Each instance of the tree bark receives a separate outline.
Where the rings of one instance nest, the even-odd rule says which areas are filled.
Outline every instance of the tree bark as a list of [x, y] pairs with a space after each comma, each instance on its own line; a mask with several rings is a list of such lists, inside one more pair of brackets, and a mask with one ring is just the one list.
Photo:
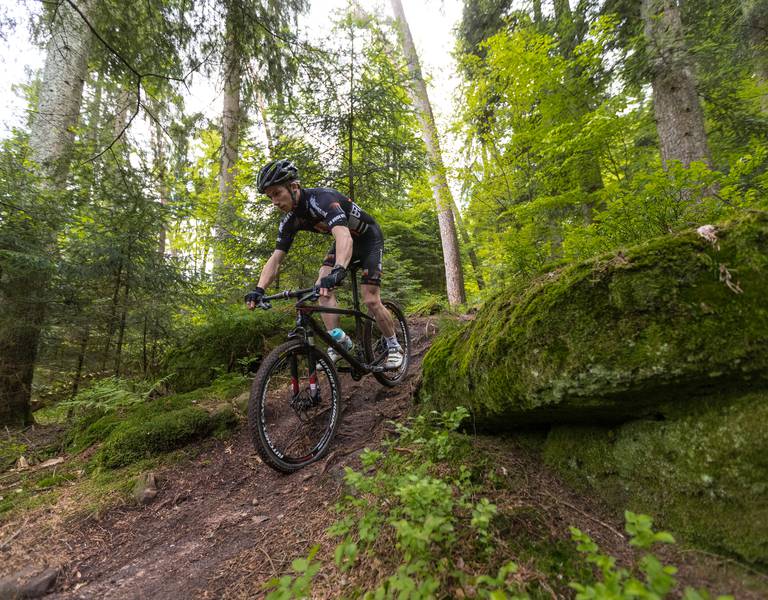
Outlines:
[[[165, 143], [163, 131], [159, 123], [155, 123], [153, 130], [152, 142], [154, 157], [154, 169], [158, 184], [159, 202], [162, 207], [166, 205], [170, 198], [170, 189], [168, 183], [169, 176], [165, 150]], [[158, 253], [161, 258], [165, 256], [165, 252], [167, 237], [165, 217], [165, 213], [163, 213], [162, 220], [158, 234]], [[161, 107], [159, 101], [155, 106], [155, 112], [159, 118]]]
[[259, 92], [256, 92], [255, 97], [258, 110], [261, 117], [264, 128], [266, 140], [270, 158], [274, 158], [274, 151], [275, 145], [274, 138], [268, 118], [266, 107], [263, 95]]
[[412, 82], [412, 89], [417, 111], [417, 115], [430, 162], [430, 181], [436, 206], [443, 252], [448, 300], [450, 305], [454, 306], [466, 302], [464, 282], [458, 240], [452, 207], [455, 203], [448, 185], [433, 114], [425, 83], [421, 71], [419, 59], [400, 0], [390, 0], [395, 16], [401, 43]]
[[119, 377], [121, 366], [123, 345], [126, 326], [130, 288], [131, 281], [130, 280], [130, 255], [128, 258], [128, 263], [129, 267], [126, 271], [126, 276], [121, 315], [116, 346], [115, 367], [115, 377]]
[[72, 388], [70, 396], [72, 400], [76, 397], [79, 390], [79, 385], [82, 377], [82, 373], [85, 361], [85, 357], [90, 335], [90, 326], [86, 325], [81, 333], [77, 364], [75, 376], [73, 380]]
[[650, 63], [655, 116], [663, 165], [667, 167], [670, 161], [677, 160], [687, 167], [694, 161], [702, 161], [709, 165], [710, 157], [703, 113], [697, 92], [693, 66], [686, 47], [679, 6], [677, 0], [642, 0], [641, 10]]
[[[4, 269], [4, 280], [0, 286], [0, 424], [26, 425], [34, 421], [31, 412], [31, 389], [41, 332], [45, 316], [45, 304], [51, 277], [50, 268], [42, 258], [55, 256], [55, 243], [62, 207], [57, 207], [57, 195], [63, 191], [69, 169], [74, 138], [74, 129], [80, 114], [84, 81], [87, 75], [87, 63], [92, 35], [82, 18], [66, 2], [58, 6], [52, 27], [52, 35], [48, 43], [36, 116], [32, 122], [29, 145], [39, 180], [39, 197], [31, 200], [21, 199], [23, 209], [34, 215], [37, 206], [48, 205], [52, 209], [45, 214], [49, 220], [45, 223], [22, 222], [19, 238], [33, 241], [35, 248], [24, 248], [25, 254], [39, 254], [40, 260], [36, 260], [27, 268]], [[83, 14], [90, 15], [96, 0], [82, 0], [78, 5]]]
[[239, 152], [241, 113], [242, 58], [237, 25], [235, 21], [234, 6], [230, 5], [227, 13], [226, 24], [226, 43], [224, 57], [224, 89], [222, 123], [222, 144], [219, 181], [219, 202], [216, 219], [216, 237], [217, 243], [214, 253], [214, 274], [220, 274], [224, 268], [223, 253], [226, 241], [230, 238], [230, 231], [234, 222], [235, 212], [232, 196]]
[[533, 0], [532, 5], [533, 3], [534, 22], [538, 29], [542, 27], [544, 22], [543, 20], [542, 5], [541, 0]]

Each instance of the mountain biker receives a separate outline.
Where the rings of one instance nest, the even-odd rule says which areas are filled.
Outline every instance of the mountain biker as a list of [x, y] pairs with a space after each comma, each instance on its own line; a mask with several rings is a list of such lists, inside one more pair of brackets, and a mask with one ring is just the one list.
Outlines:
[[[334, 308], [338, 305], [334, 290], [345, 278], [347, 269], [352, 261], [360, 262], [362, 267], [361, 287], [363, 300], [386, 338], [388, 351], [385, 369], [395, 369], [401, 366], [404, 358], [403, 350], [397, 341], [393, 318], [381, 302], [380, 289], [384, 240], [380, 227], [373, 218], [340, 192], [330, 188], [303, 188], [300, 183], [298, 170], [289, 159], [272, 160], [260, 170], [257, 180], [257, 191], [267, 195], [273, 204], [285, 214], [280, 222], [275, 249], [261, 271], [257, 286], [244, 297], [248, 308], [264, 307], [262, 300], [266, 289], [276, 277], [280, 266], [291, 246], [296, 232], [302, 230], [334, 235], [334, 242], [322, 263], [316, 285], [320, 287], [319, 305]], [[339, 327], [340, 315], [322, 313], [322, 318], [329, 333]], [[330, 346], [327, 353], [332, 361], [336, 362], [342, 357]]]

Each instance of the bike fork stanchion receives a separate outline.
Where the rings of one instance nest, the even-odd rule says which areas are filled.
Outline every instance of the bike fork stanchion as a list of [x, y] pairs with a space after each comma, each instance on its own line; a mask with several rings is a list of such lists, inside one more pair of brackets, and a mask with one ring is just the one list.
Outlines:
[[300, 391], [298, 367], [296, 358], [296, 354], [291, 354], [290, 359], [291, 381], [292, 385], [293, 397], [296, 398]]
[[307, 360], [307, 366], [309, 374], [310, 398], [313, 403], [319, 402], [319, 391], [316, 361], [313, 359], [312, 346], [308, 345], [306, 348]]

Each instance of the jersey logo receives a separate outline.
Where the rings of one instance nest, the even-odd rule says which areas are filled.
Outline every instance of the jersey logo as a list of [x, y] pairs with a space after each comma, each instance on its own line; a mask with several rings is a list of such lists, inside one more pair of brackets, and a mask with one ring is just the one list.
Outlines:
[[327, 211], [321, 209], [319, 205], [315, 196], [311, 196], [309, 200], [310, 205], [314, 212], [324, 217], [327, 215]]
[[361, 216], [361, 210], [359, 206], [352, 202], [351, 205], [350, 211], [350, 215], [359, 219]]

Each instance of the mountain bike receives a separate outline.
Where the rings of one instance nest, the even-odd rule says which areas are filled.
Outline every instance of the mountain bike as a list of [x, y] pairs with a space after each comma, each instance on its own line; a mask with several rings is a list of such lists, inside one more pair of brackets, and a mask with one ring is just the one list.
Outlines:
[[[350, 270], [353, 309], [323, 307], [312, 303], [320, 297], [317, 287], [282, 292], [262, 298], [269, 308], [273, 300], [296, 299], [296, 326], [288, 335], [288, 341], [274, 349], [264, 360], [258, 370], [252, 385], [248, 411], [249, 426], [254, 446], [265, 463], [276, 470], [286, 473], [294, 472], [320, 459], [328, 450], [338, 428], [342, 405], [342, 395], [339, 373], [347, 372], [356, 381], [371, 373], [383, 386], [394, 387], [406, 378], [410, 361], [410, 332], [403, 312], [395, 302], [383, 301], [393, 318], [398, 341], [405, 352], [401, 367], [390, 370], [383, 368], [387, 357], [387, 344], [373, 317], [361, 311], [355, 268]], [[354, 333], [355, 346], [350, 353], [327, 333], [324, 325], [312, 317], [314, 313], [329, 313], [354, 317], [355, 324]], [[316, 344], [316, 339], [335, 350], [348, 364], [334, 364], [323, 349]]]

